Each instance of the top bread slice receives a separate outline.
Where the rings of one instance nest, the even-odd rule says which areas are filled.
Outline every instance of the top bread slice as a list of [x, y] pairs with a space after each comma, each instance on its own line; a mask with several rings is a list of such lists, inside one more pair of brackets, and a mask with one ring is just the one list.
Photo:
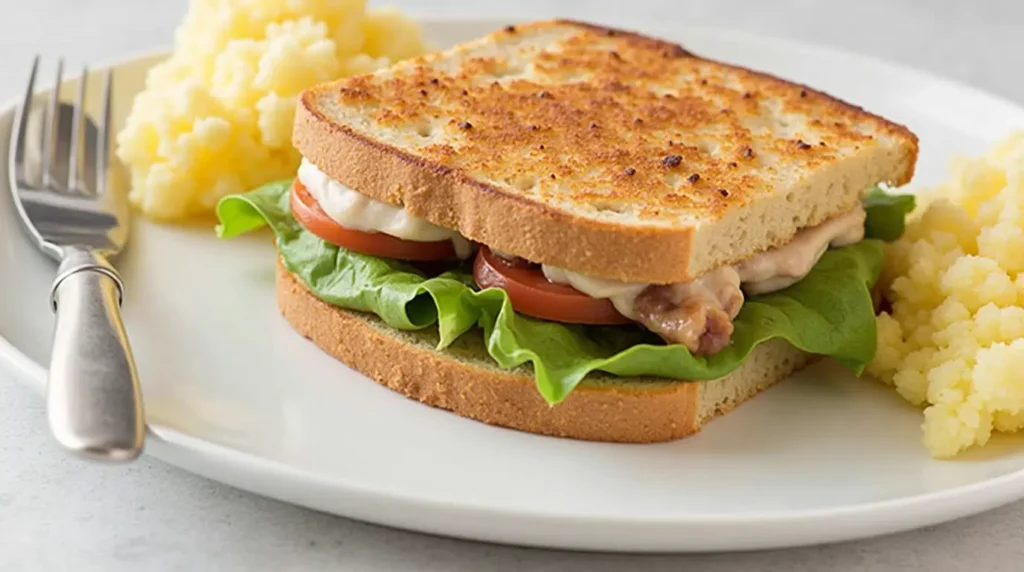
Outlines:
[[687, 281], [721, 265], [742, 261], [757, 253], [788, 242], [797, 231], [853, 209], [868, 187], [877, 183], [900, 186], [913, 177], [918, 149], [917, 137], [906, 128], [812, 89], [762, 73], [698, 57], [677, 45], [633, 33], [557, 19], [511, 26], [453, 48], [399, 63], [377, 72], [320, 85], [302, 93], [296, 113], [293, 143], [300, 153], [332, 178], [370, 197], [406, 208], [409, 212], [509, 254], [595, 276], [636, 282], [665, 283]]

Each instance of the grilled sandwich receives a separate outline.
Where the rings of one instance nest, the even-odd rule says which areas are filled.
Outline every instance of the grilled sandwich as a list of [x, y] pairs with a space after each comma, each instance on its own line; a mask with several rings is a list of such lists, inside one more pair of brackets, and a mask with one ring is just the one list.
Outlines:
[[532, 432], [594, 440], [646, 442], [681, 438], [820, 356], [834, 358], [858, 373], [874, 354], [875, 334], [871, 290], [881, 266], [881, 241], [895, 238], [911, 200], [878, 187], [898, 188], [913, 178], [918, 138], [906, 128], [819, 91], [759, 72], [707, 59], [666, 41], [580, 22], [557, 20], [512, 26], [447, 50], [402, 62], [378, 72], [320, 85], [300, 95], [292, 140], [303, 159], [295, 178], [221, 202], [221, 235], [229, 236], [268, 221], [278, 238], [278, 304], [291, 326], [336, 358], [400, 393], [473, 419]]

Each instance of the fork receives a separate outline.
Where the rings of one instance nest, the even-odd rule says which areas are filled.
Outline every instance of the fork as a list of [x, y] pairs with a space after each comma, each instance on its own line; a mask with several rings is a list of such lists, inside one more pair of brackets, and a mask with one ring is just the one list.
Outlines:
[[9, 174], [14, 203], [26, 230], [42, 252], [60, 262], [50, 289], [50, 305], [55, 314], [52, 354], [48, 375], [47, 403], [49, 427], [58, 444], [91, 460], [130, 461], [142, 453], [145, 433], [141, 393], [134, 360], [120, 313], [124, 284], [118, 272], [107, 259], [119, 254], [128, 237], [128, 207], [125, 194], [114, 184], [110, 162], [111, 108], [113, 73], [106, 71], [98, 124], [87, 116], [85, 105], [88, 70], [83, 69], [75, 104], [70, 106], [59, 101], [63, 60], [58, 61], [55, 84], [42, 111], [41, 132], [37, 145], [28, 138], [40, 57], [35, 56], [24, 98], [17, 110], [11, 133]]

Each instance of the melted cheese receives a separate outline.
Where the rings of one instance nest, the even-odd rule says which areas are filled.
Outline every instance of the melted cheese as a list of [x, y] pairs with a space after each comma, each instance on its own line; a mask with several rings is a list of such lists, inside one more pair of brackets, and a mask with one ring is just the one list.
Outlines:
[[370, 198], [330, 178], [313, 164], [303, 159], [296, 175], [328, 217], [343, 227], [371, 233], [380, 233], [415, 242], [430, 242], [451, 240], [457, 256], [461, 258], [467, 258], [472, 255], [472, 244], [458, 232], [435, 225], [423, 219], [410, 214], [401, 207], [389, 204]]

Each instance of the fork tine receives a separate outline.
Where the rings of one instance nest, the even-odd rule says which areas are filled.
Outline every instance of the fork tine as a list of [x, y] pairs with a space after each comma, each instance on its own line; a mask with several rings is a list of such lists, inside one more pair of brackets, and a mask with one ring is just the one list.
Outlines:
[[101, 104], [102, 113], [98, 127], [98, 137], [96, 153], [96, 193], [102, 193], [106, 191], [106, 187], [109, 164], [110, 136], [111, 131], [113, 77], [112, 71], [108, 69], [105, 73], [103, 93]]
[[[34, 92], [34, 86], [41, 56], [35, 55], [28, 83], [24, 97], [17, 111], [11, 138], [11, 170], [14, 174], [17, 183], [25, 183], [29, 180], [26, 175], [25, 144], [29, 118]], [[11, 185], [12, 189], [17, 189], [18, 185]]]
[[73, 108], [73, 116], [69, 146], [69, 165], [67, 177], [67, 188], [71, 190], [79, 190], [83, 192], [89, 192], [88, 185], [84, 185], [85, 176], [82, 172], [83, 166], [80, 156], [84, 134], [85, 108], [84, 108], [88, 71], [88, 67], [83, 67], [76, 101]]
[[49, 97], [44, 116], [41, 154], [41, 180], [44, 187], [51, 187], [55, 181], [51, 174], [51, 170], [55, 161], [57, 152], [57, 144], [55, 133], [58, 127], [60, 110], [59, 109], [60, 88], [63, 68], [63, 59], [58, 59], [55, 82]]

